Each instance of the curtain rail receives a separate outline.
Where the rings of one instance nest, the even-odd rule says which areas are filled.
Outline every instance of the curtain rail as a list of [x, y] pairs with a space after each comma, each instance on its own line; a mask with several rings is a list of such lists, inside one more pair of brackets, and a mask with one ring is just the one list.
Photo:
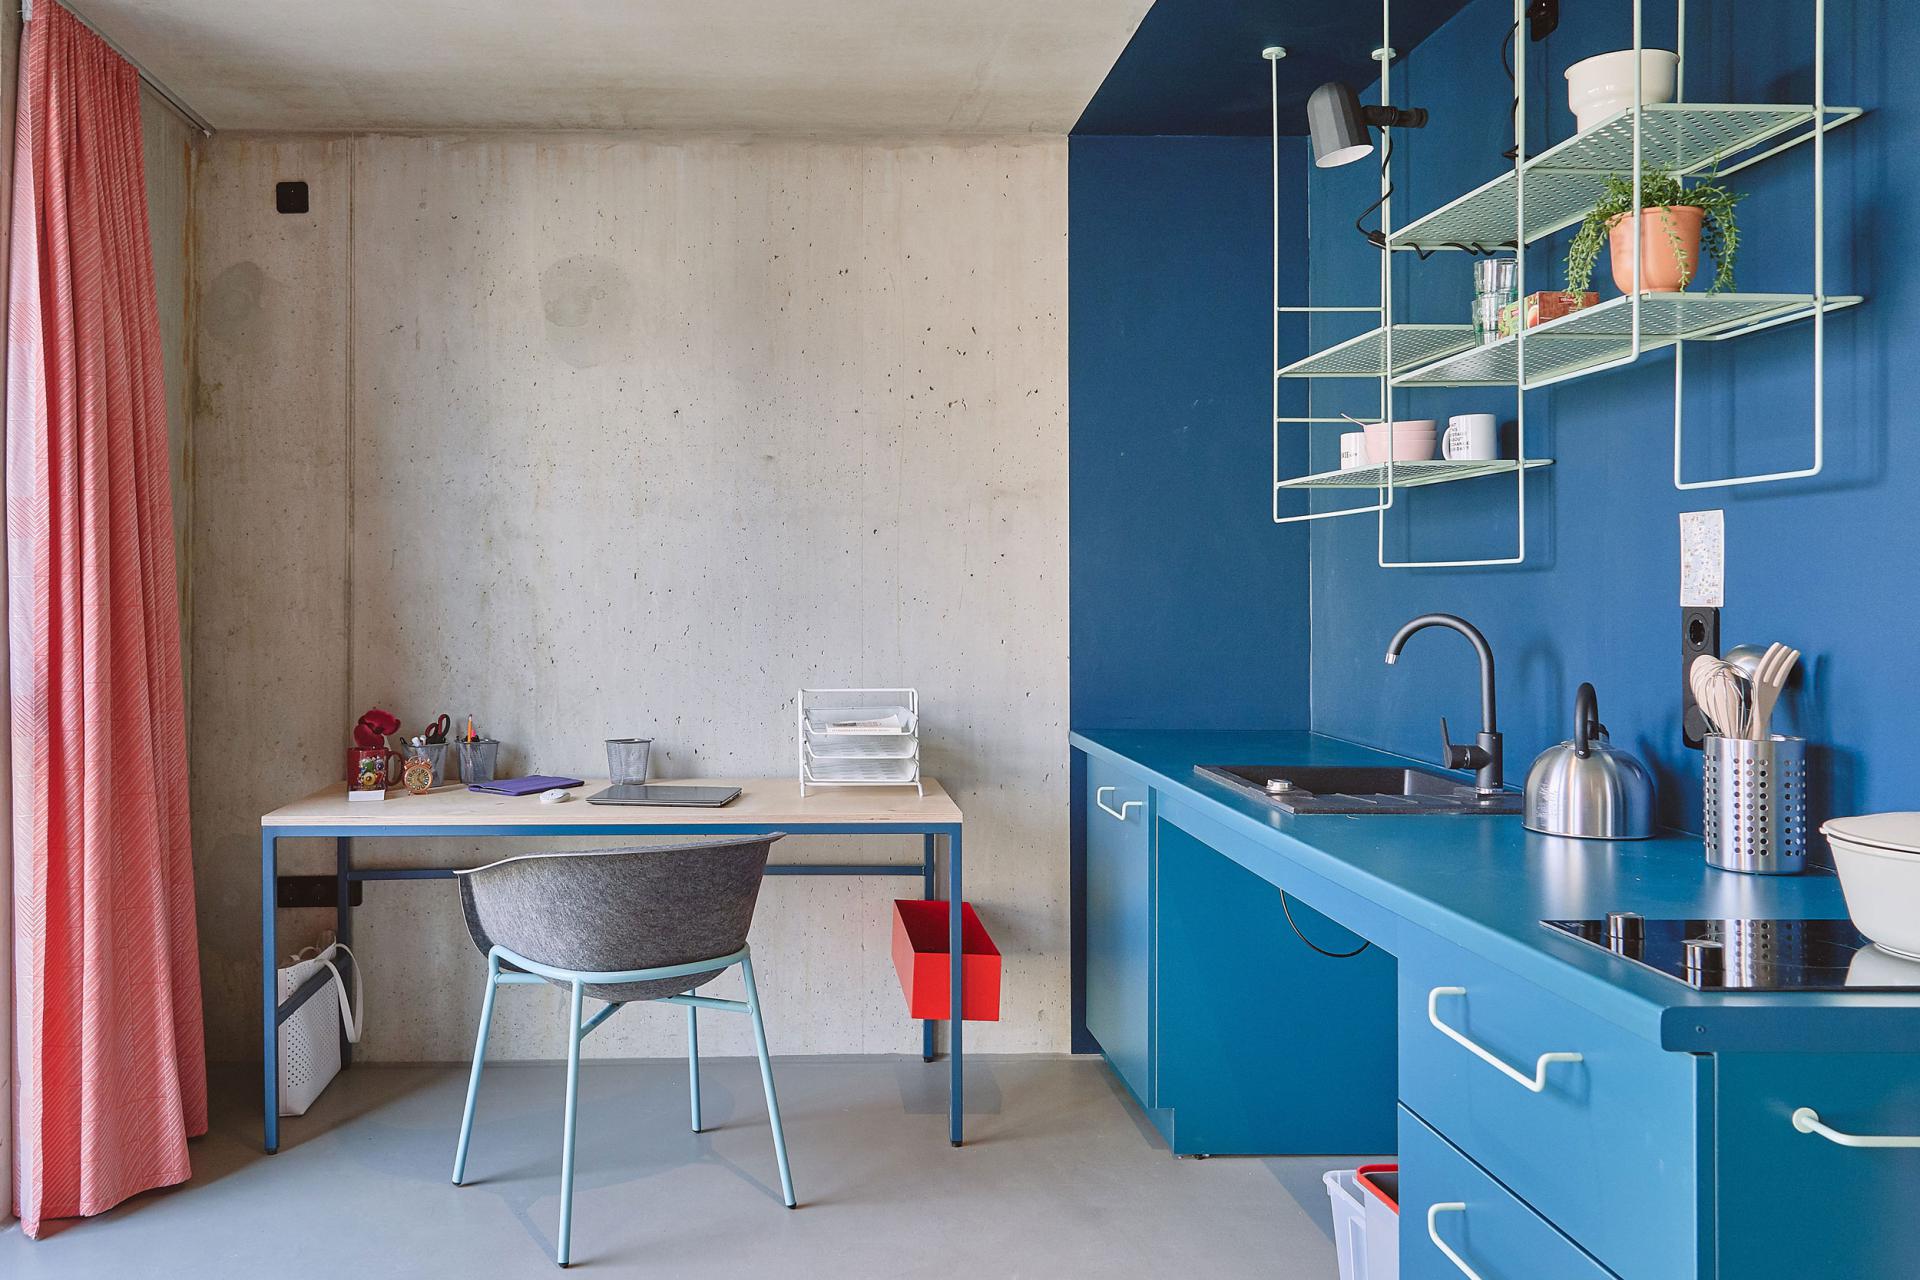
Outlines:
[[[65, 0], [61, 0], [69, 13], [135, 69], [142, 82], [151, 89], [190, 124], [207, 137], [215, 133], [214, 127], [166, 84], [153, 74], [136, 58]], [[23, 25], [32, 21], [33, 0], [20, 0], [20, 12]]]

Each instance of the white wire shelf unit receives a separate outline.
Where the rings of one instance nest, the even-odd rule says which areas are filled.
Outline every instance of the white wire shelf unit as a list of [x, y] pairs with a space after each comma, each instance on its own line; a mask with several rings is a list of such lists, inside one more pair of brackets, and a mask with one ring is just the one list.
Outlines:
[[1625, 110], [1603, 123], [1564, 141], [1392, 233], [1388, 241], [1395, 250], [1469, 250], [1480, 252], [1515, 246], [1521, 175], [1525, 174], [1525, 242], [1530, 244], [1579, 222], [1598, 201], [1610, 176], [1633, 171], [1635, 128], [1639, 127], [1641, 166], [1684, 176], [1712, 170], [1724, 176], [1814, 139], [1814, 120], [1824, 117], [1826, 131], [1859, 117], [1861, 108], [1790, 105], [1659, 103]]
[[[1685, 341], [1721, 340], [1810, 317], [1817, 300], [1810, 294], [1730, 293], [1645, 293], [1641, 296], [1638, 343], [1635, 348], [1631, 297], [1621, 296], [1532, 328], [1526, 336], [1526, 390], [1574, 379], [1589, 371], [1619, 364], [1623, 357], [1664, 348]], [[1520, 386], [1520, 340], [1511, 336], [1491, 344], [1476, 346], [1402, 371], [1394, 377], [1396, 386]], [[1832, 296], [1819, 301], [1828, 312], [1859, 304], [1858, 296]]]
[[[1379, 378], [1384, 374], [1387, 344], [1385, 331], [1378, 327], [1313, 354], [1276, 371], [1277, 378]], [[1407, 373], [1421, 365], [1451, 355], [1473, 345], [1475, 338], [1471, 325], [1425, 324], [1393, 324], [1391, 344], [1395, 375]]]
[[[1639, 288], [1641, 219], [1632, 221], [1633, 282], [1625, 295], [1491, 344], [1477, 344], [1468, 325], [1416, 325], [1397, 322], [1391, 252], [1382, 253], [1378, 308], [1281, 307], [1279, 296], [1279, 131], [1276, 47], [1265, 51], [1274, 68], [1275, 266], [1274, 522], [1279, 523], [1375, 513], [1378, 564], [1389, 569], [1523, 564], [1527, 546], [1527, 395], [1531, 390], [1633, 364], [1646, 352], [1673, 348], [1673, 485], [1680, 491], [1776, 482], [1818, 476], [1824, 468], [1825, 318], [1864, 299], [1828, 292], [1825, 247], [1827, 134], [1862, 115], [1862, 108], [1828, 105], [1826, 77], [1826, 0], [1806, 0], [1812, 19], [1812, 103], [1794, 104], [1686, 102], [1687, 5], [1674, 0], [1676, 69], [1673, 103], [1646, 103], [1639, 54], [1645, 47], [1644, 0], [1631, 0], [1631, 51], [1635, 67], [1632, 106], [1533, 157], [1526, 152], [1527, 41], [1516, 42], [1512, 115], [1515, 143], [1512, 169], [1396, 230], [1391, 174], [1381, 167], [1379, 231], [1389, 251], [1505, 250], [1519, 257], [1519, 294], [1527, 293], [1527, 247], [1583, 219], [1612, 177], [1630, 174], [1636, 205], [1644, 172], [1729, 175], [1808, 143], [1811, 151], [1810, 286], [1806, 293], [1653, 293]], [[1395, 560], [1387, 556], [1387, 514], [1399, 489], [1417, 487], [1401, 475], [1412, 463], [1385, 466], [1372, 504], [1282, 516], [1280, 496], [1288, 490], [1359, 487], [1351, 473], [1281, 478], [1281, 426], [1338, 424], [1345, 416], [1279, 416], [1279, 388], [1283, 378], [1378, 379], [1378, 421], [1394, 420], [1395, 388], [1499, 386], [1514, 389], [1519, 455], [1514, 462], [1517, 547], [1511, 556], [1463, 560]], [[1684, 372], [1687, 343], [1721, 341], [1799, 321], [1811, 321], [1811, 457], [1807, 464], [1761, 473], [1688, 479], [1685, 458]], [[1377, 327], [1284, 365], [1280, 363], [1278, 312], [1375, 311]], [[1381, 0], [1380, 103], [1391, 106], [1393, 50], [1389, 40], [1392, 0]], [[1513, 22], [1523, 23], [1526, 0], [1513, 0]], [[1382, 149], [1390, 153], [1392, 129], [1382, 128]]]
[[1411, 488], [1513, 473], [1523, 467], [1528, 470], [1552, 465], [1549, 459], [1528, 459], [1523, 463], [1514, 459], [1490, 460], [1437, 460], [1397, 463], [1391, 470], [1383, 464], [1310, 474], [1280, 481], [1279, 488], [1305, 490]]

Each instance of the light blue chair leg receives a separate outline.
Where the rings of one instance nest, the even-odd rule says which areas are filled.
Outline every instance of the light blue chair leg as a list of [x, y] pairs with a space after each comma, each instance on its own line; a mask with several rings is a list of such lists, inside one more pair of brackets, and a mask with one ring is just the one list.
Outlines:
[[450, 1180], [459, 1186], [463, 1181], [476, 1109], [478, 1089], [480, 1082], [498, 985], [498, 961], [489, 958], [488, 976], [460, 1132]]
[[702, 1129], [702, 1121], [697, 1020], [697, 1006], [687, 1005], [687, 1014], [691, 1124], [692, 1132], [699, 1133]]
[[797, 1207], [795, 1197], [759, 1000], [750, 958], [742, 958], [741, 963], [749, 1012], [751, 1017], [785, 1203], [790, 1208]]
[[580, 1053], [582, 1039], [583, 985], [576, 980], [572, 983], [568, 1019], [568, 1054], [560, 1197], [560, 1215], [556, 1259], [561, 1267], [569, 1266], [574, 1174], [575, 1141]]

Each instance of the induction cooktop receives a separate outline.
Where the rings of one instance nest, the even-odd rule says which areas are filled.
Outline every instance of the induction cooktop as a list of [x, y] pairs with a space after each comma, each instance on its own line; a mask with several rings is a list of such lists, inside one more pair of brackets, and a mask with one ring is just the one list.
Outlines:
[[1849, 920], [1649, 919], [1630, 912], [1614, 912], [1603, 919], [1545, 920], [1543, 925], [1697, 989], [1739, 991], [1920, 990], [1920, 961], [1895, 955], [1868, 941]]

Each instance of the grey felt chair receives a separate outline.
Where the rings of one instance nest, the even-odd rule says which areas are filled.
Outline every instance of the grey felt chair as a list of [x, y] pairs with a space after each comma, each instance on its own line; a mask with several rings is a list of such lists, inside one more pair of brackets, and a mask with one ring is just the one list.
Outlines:
[[[625, 1003], [650, 1000], [686, 1006], [692, 1129], [701, 1130], [697, 1013], [701, 1007], [748, 1014], [752, 1023], [785, 1204], [796, 1204], [747, 938], [773, 835], [654, 848], [517, 857], [457, 874], [462, 906], [469, 933], [488, 961], [488, 979], [451, 1181], [463, 1181], [496, 992], [501, 985], [551, 983], [569, 992], [568, 1049], [557, 1262], [569, 1265], [580, 1043]], [[742, 968], [745, 1002], [691, 994], [735, 964]], [[589, 996], [608, 1003], [583, 1021], [583, 1002]]]

